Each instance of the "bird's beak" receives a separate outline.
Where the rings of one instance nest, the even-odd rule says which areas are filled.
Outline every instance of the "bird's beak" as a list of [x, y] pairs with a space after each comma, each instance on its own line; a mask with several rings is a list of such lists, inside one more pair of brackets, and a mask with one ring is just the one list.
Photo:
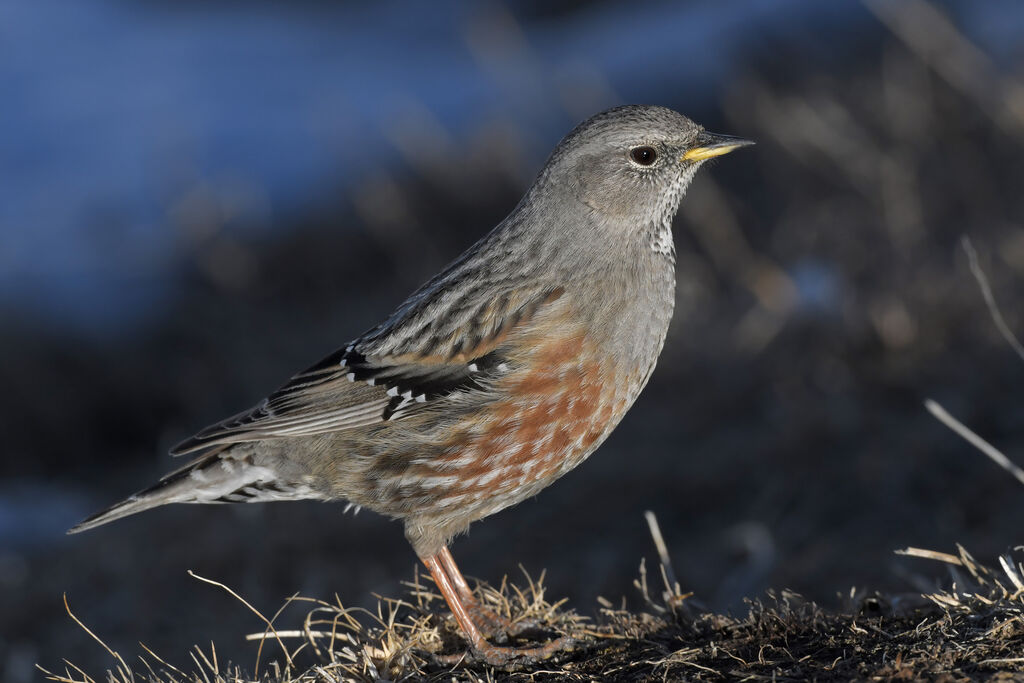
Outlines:
[[710, 133], [703, 131], [697, 137], [693, 146], [681, 157], [681, 161], [697, 162], [729, 153], [738, 148], [756, 144], [752, 141], [732, 136]]

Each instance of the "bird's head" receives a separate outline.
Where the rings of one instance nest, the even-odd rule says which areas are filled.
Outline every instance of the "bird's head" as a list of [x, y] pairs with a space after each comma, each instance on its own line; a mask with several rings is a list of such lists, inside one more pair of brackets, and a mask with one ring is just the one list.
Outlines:
[[564, 138], [552, 155], [541, 177], [547, 187], [557, 186], [609, 220], [639, 227], [671, 220], [696, 170], [706, 161], [754, 143], [740, 138], [709, 133], [685, 116], [665, 107], [632, 105], [608, 110], [585, 121]]

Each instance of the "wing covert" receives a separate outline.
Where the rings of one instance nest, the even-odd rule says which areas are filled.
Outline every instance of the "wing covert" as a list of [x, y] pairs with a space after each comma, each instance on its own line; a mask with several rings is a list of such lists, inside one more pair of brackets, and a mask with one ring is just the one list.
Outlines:
[[[297, 375], [256, 406], [205, 429], [174, 447], [170, 453], [180, 455], [220, 444], [319, 434], [361, 427], [401, 418], [430, 403], [457, 392], [484, 391], [488, 383], [509, 369], [503, 346], [510, 331], [533, 317], [542, 306], [562, 296], [560, 290], [544, 289], [527, 298], [503, 294], [481, 305], [460, 332], [437, 339], [438, 328], [424, 327], [421, 335], [435, 336], [416, 345], [409, 343], [393, 348], [395, 355], [371, 355], [367, 352], [380, 347], [381, 333], [379, 327]], [[403, 320], [405, 328], [418, 323], [414, 318]], [[407, 329], [401, 336], [410, 339]]]

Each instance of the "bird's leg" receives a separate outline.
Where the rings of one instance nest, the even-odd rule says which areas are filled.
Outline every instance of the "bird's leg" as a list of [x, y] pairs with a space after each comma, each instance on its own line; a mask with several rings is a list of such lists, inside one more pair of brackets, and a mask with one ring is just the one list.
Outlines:
[[516, 622], [483, 605], [476, 597], [458, 567], [449, 549], [445, 547], [437, 554], [446, 573], [450, 578], [468, 613], [487, 638], [502, 640], [538, 627], [537, 621], [532, 619], [521, 620]]
[[[469, 641], [472, 651], [487, 663], [493, 666], [504, 666], [514, 661], [528, 662], [544, 659], [572, 644], [572, 640], [565, 635], [540, 647], [528, 648], [515, 648], [494, 646], [488, 642], [472, 619], [454, 582], [445, 569], [444, 551], [421, 559], [430, 571], [436, 585], [441, 592], [465, 636]], [[465, 579], [458, 575], [462, 583], [468, 591]]]
[[478, 603], [466, 580], [459, 569], [449, 549], [445, 546], [437, 555], [446, 573], [451, 579], [454, 586], [465, 603]]

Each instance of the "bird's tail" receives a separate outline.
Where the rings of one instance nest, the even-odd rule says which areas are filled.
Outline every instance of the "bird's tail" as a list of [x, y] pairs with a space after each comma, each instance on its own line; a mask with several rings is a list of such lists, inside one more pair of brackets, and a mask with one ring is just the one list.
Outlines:
[[321, 496], [307, 486], [283, 480], [275, 470], [268, 467], [254, 464], [250, 453], [240, 452], [226, 444], [204, 454], [184, 467], [165, 476], [154, 485], [110, 507], [87, 518], [67, 531], [71, 534], [79, 533], [121, 518], [170, 503], [221, 503], [264, 502], [274, 500], [295, 500], [305, 498], [317, 498]]

